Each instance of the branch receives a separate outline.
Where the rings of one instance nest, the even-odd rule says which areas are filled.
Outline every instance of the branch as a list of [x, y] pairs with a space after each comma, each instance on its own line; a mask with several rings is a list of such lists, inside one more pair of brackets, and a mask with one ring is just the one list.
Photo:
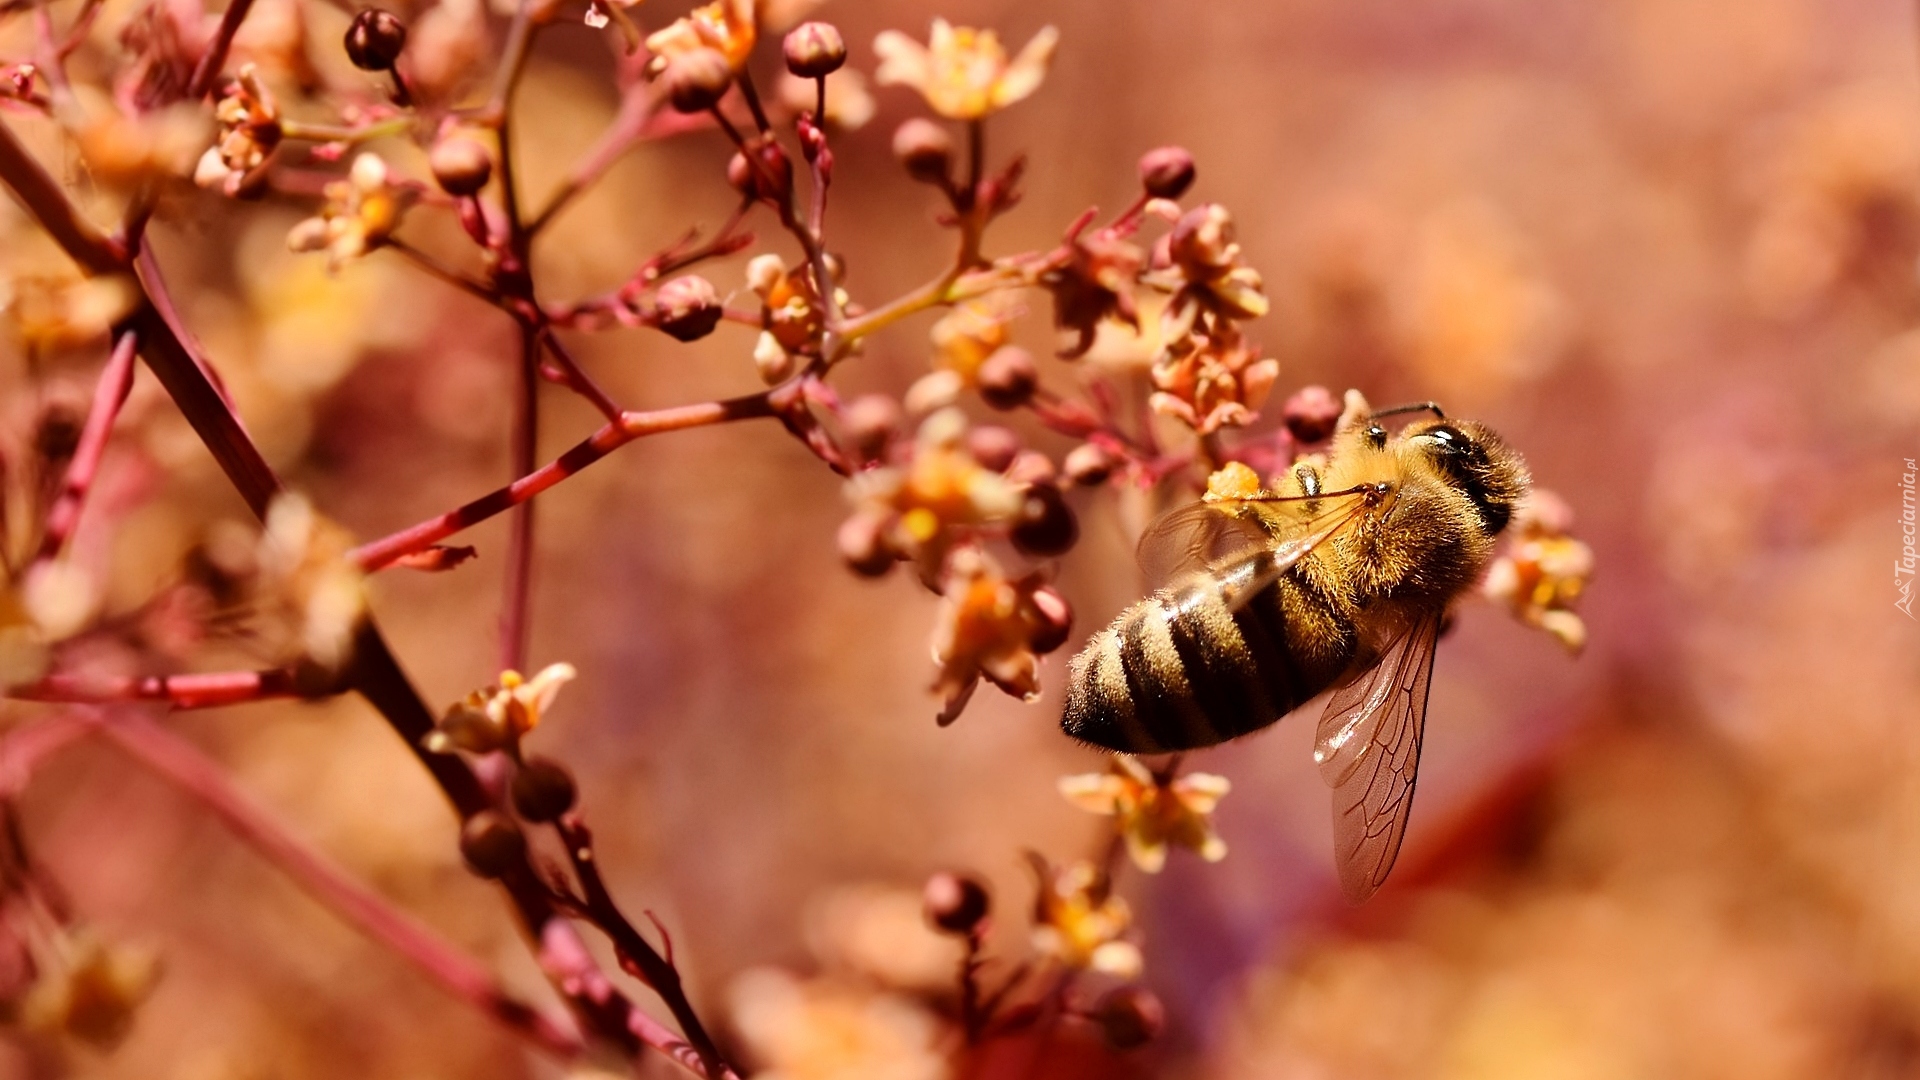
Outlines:
[[0, 179], [4, 179], [16, 198], [68, 255], [90, 274], [98, 275], [126, 271], [125, 252], [82, 215], [62, 191], [57, 181], [26, 151], [8, 125], [0, 121]]
[[104, 677], [53, 673], [33, 682], [8, 688], [5, 696], [26, 701], [100, 704], [142, 701], [163, 702], [177, 709], [194, 710], [265, 700], [299, 697], [292, 672], [285, 669], [138, 677]]
[[776, 416], [775, 390], [732, 399], [644, 412], [627, 411], [545, 466], [456, 509], [352, 550], [348, 557], [363, 570], [371, 572], [386, 567], [403, 556], [419, 551], [534, 497], [632, 441], [650, 435], [739, 420]]
[[114, 421], [131, 388], [138, 336], [130, 332], [119, 336], [97, 383], [93, 399], [75, 451], [55, 501], [48, 511], [45, 529], [37, 558], [45, 561], [56, 558], [78, 523], [85, 499], [99, 468]]
[[579, 1056], [584, 1048], [579, 1038], [560, 1021], [507, 995], [489, 972], [439, 937], [433, 930], [357, 882], [315, 849], [293, 836], [263, 808], [231, 784], [223, 768], [191, 744], [147, 718], [124, 714], [98, 720], [99, 730], [134, 759], [202, 803], [242, 840], [296, 881], [308, 894], [369, 936], [404, 956], [433, 981], [544, 1051], [568, 1061]]
[[703, 1072], [710, 1078], [731, 1077], [735, 1075], [702, 1025], [685, 994], [678, 971], [673, 964], [651, 946], [619, 909], [599, 872], [591, 833], [577, 812], [570, 812], [554, 822], [584, 894], [587, 917], [607, 935], [623, 965], [649, 985], [665, 1002], [697, 1055]]
[[[515, 507], [511, 521], [503, 610], [499, 627], [501, 670], [524, 670], [529, 646], [532, 567], [535, 519], [533, 502], [525, 500]], [[531, 324], [521, 325], [520, 380], [516, 397], [513, 437], [513, 475], [525, 475], [533, 471], [537, 458], [539, 370], [541, 343], [539, 330]]]
[[[115, 330], [116, 335], [131, 329], [138, 333], [140, 353], [251, 510], [261, 518], [282, 487], [216, 386], [211, 366], [192, 353], [162, 309], [169, 306], [157, 265], [148, 258], [138, 279], [143, 289], [142, 303]], [[368, 619], [358, 633], [347, 681], [381, 713], [464, 819], [491, 807], [492, 799], [469, 765], [454, 756], [428, 753], [421, 742], [434, 726], [434, 716], [399, 666], [376, 626]], [[55, 183], [0, 122], [0, 177], [34, 218], [89, 274], [127, 273], [134, 269], [121, 247], [102, 238], [76, 211]], [[632, 1054], [642, 1045], [659, 1045], [644, 1034], [656, 1028], [615, 991], [591, 1001], [561, 986], [578, 1015], [598, 1033]], [[565, 924], [531, 862], [502, 879], [517, 916], [531, 939], [545, 942], [550, 928]], [[669, 422], [662, 414], [629, 414], [619, 427], [623, 441], [646, 433], [648, 418]]]
[[197, 101], [206, 94], [223, 66], [233, 40], [250, 10], [253, 0], [230, 0], [215, 34], [194, 68], [185, 93], [186, 100]]

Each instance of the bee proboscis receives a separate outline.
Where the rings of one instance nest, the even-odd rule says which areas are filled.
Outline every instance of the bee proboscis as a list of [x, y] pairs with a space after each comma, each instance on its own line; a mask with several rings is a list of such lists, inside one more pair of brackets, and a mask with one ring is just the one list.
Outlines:
[[[1077, 739], [1125, 753], [1154, 754], [1209, 746], [1265, 727], [1330, 687], [1334, 690], [1317, 729], [1315, 759], [1333, 793], [1336, 860], [1344, 893], [1357, 904], [1379, 888], [1397, 856], [1411, 807], [1436, 644], [1449, 605], [1478, 580], [1530, 482], [1524, 463], [1492, 430], [1472, 421], [1451, 421], [1432, 403], [1369, 414], [1355, 395], [1322, 468], [1298, 464], [1278, 490], [1243, 498], [1213, 498], [1175, 510], [1151, 525], [1139, 544], [1142, 563], [1163, 586], [1122, 613], [1074, 658], [1062, 727]], [[1392, 435], [1378, 421], [1391, 413], [1418, 410], [1434, 413]]]

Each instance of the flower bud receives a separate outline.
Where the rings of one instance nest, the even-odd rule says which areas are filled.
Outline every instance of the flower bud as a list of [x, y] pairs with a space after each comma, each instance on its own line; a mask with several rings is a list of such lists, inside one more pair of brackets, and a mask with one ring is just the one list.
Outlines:
[[1166, 146], [1148, 152], [1139, 160], [1139, 173], [1144, 190], [1152, 198], [1177, 199], [1189, 189], [1195, 178], [1196, 171], [1193, 157], [1184, 147]]
[[1165, 1010], [1158, 997], [1144, 987], [1126, 986], [1111, 991], [1102, 997], [1096, 1006], [1093, 1015], [1107, 1044], [1115, 1050], [1130, 1050], [1150, 1042], [1160, 1034], [1165, 1024]]
[[407, 38], [407, 28], [397, 17], [387, 11], [371, 8], [362, 11], [355, 16], [344, 38], [345, 48], [351, 62], [364, 71], [386, 71], [392, 69], [403, 49]]
[[1023, 450], [1005, 472], [1007, 479], [1018, 484], [1051, 484], [1057, 475], [1057, 470], [1051, 458], [1041, 452], [1033, 450]]
[[783, 44], [785, 61], [789, 71], [797, 77], [809, 79], [821, 78], [839, 69], [845, 63], [847, 52], [843, 36], [837, 28], [825, 22], [811, 21], [799, 25], [787, 35]]
[[929, 922], [940, 931], [956, 935], [971, 935], [989, 912], [990, 900], [985, 888], [973, 878], [943, 871], [930, 876], [924, 888], [924, 912]]
[[984, 401], [994, 409], [1009, 410], [1020, 407], [1030, 401], [1038, 386], [1038, 372], [1032, 357], [1027, 351], [1016, 346], [1006, 346], [997, 350], [982, 363], [977, 373], [977, 385]]
[[773, 334], [763, 331], [757, 340], [752, 356], [757, 371], [764, 384], [771, 386], [780, 384], [793, 375], [797, 369], [795, 358], [783, 348]]
[[887, 445], [898, 432], [904, 419], [903, 410], [894, 398], [881, 394], [865, 394], [848, 403], [843, 414], [844, 431], [852, 446], [867, 460], [877, 460], [884, 457]]
[[655, 297], [656, 327], [678, 341], [687, 342], [705, 337], [715, 329], [723, 314], [723, 308], [715, 286], [699, 275], [686, 275], [666, 282], [657, 291]]
[[1072, 609], [1064, 595], [1051, 585], [1040, 585], [1029, 596], [1030, 615], [1035, 625], [1028, 644], [1036, 654], [1045, 655], [1058, 649], [1069, 639], [1072, 623]]
[[792, 186], [792, 169], [791, 160], [777, 142], [767, 140], [754, 147], [759, 164], [757, 169], [742, 152], [737, 152], [730, 158], [726, 176], [731, 186], [750, 198], [778, 202]]
[[442, 140], [435, 145], [429, 155], [429, 165], [437, 182], [449, 194], [459, 197], [471, 196], [482, 190], [490, 180], [492, 172], [492, 160], [488, 150], [476, 140], [461, 136], [454, 136]]
[[1116, 464], [1114, 455], [1104, 447], [1095, 443], [1084, 443], [1068, 453], [1063, 462], [1063, 472], [1070, 482], [1080, 486], [1093, 487], [1104, 483], [1109, 479]]
[[576, 784], [570, 773], [563, 765], [549, 758], [529, 758], [516, 772], [511, 782], [510, 793], [514, 809], [525, 820], [538, 823], [554, 820], [572, 808], [577, 798]]
[[893, 551], [886, 539], [886, 520], [872, 514], [862, 513], [849, 518], [842, 524], [837, 534], [837, 543], [844, 561], [855, 573], [867, 577], [879, 577], [889, 572], [897, 560]]
[[715, 106], [733, 82], [734, 73], [725, 56], [716, 49], [698, 48], [676, 56], [669, 62], [661, 76], [664, 81], [667, 95], [674, 109], [683, 113], [702, 112]]
[[1019, 551], [1032, 556], [1047, 557], [1063, 554], [1073, 546], [1079, 536], [1076, 515], [1065, 501], [1058, 487], [1050, 483], [1033, 483], [1029, 487], [1010, 533], [1010, 540]]
[[1331, 436], [1342, 412], [1342, 406], [1325, 386], [1311, 385], [1298, 391], [1288, 398], [1282, 409], [1282, 417], [1289, 432], [1297, 442], [1305, 444], [1319, 443]]
[[1010, 429], [995, 425], [980, 425], [969, 429], [965, 438], [966, 445], [971, 456], [984, 468], [996, 473], [1003, 472], [1012, 465], [1022, 448], [1019, 436]]
[[934, 122], [921, 118], [914, 118], [905, 122], [896, 130], [893, 141], [893, 153], [914, 179], [929, 183], [945, 183], [950, 176], [953, 152], [952, 139], [946, 130]]
[[506, 816], [494, 810], [484, 810], [467, 819], [462, 826], [460, 848], [463, 856], [474, 873], [486, 878], [499, 878], [524, 860], [526, 840], [519, 826]]

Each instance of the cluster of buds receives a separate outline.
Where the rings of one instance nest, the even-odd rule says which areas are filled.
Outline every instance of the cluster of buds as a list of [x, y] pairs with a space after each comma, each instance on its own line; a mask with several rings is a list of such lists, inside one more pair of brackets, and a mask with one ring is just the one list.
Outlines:
[[1064, 645], [1071, 626], [1071, 610], [1064, 597], [1036, 574], [1011, 580], [982, 548], [968, 546], [955, 549], [948, 558], [941, 586], [943, 602], [934, 632], [933, 655], [939, 670], [932, 690], [945, 702], [938, 721], [944, 726], [957, 718], [982, 676], [1010, 695], [1032, 702], [1039, 694], [1039, 657]]
[[1151, 367], [1155, 392], [1150, 401], [1156, 412], [1178, 418], [1203, 436], [1227, 426], [1244, 426], [1254, 419], [1278, 376], [1278, 361], [1259, 357], [1257, 347], [1247, 341], [1236, 323], [1264, 315], [1269, 308], [1259, 273], [1244, 263], [1229, 213], [1215, 203], [1183, 213], [1155, 259], [1156, 267], [1169, 272], [1176, 287], [1161, 317], [1162, 352]]
[[1594, 556], [1589, 546], [1571, 535], [1573, 513], [1565, 502], [1550, 492], [1536, 488], [1520, 509], [1509, 531], [1511, 538], [1505, 550], [1491, 564], [1482, 585], [1483, 594], [1502, 605], [1527, 624], [1546, 630], [1571, 652], [1578, 653], [1588, 640], [1584, 621], [1572, 610], [1594, 571]]
[[321, 215], [298, 222], [288, 234], [289, 247], [296, 252], [325, 251], [330, 269], [336, 269], [383, 244], [398, 225], [402, 212], [416, 193], [411, 187], [393, 180], [384, 161], [370, 152], [357, 155], [345, 179], [327, 183]]
[[555, 821], [574, 807], [578, 790], [570, 771], [554, 760], [523, 754], [521, 741], [538, 726], [563, 686], [577, 675], [572, 665], [556, 662], [528, 678], [513, 670], [503, 671], [495, 684], [473, 692], [447, 710], [423, 741], [425, 748], [435, 753], [504, 754], [514, 768], [508, 791], [513, 814], [493, 808], [471, 815], [463, 824], [459, 846], [470, 868], [484, 877], [499, 877], [523, 861], [526, 839], [517, 818], [534, 824]]
[[1188, 848], [1207, 861], [1218, 861], [1226, 855], [1226, 847], [1213, 828], [1212, 813], [1231, 787], [1224, 777], [1203, 773], [1175, 774], [1151, 771], [1133, 757], [1115, 754], [1107, 772], [1064, 777], [1058, 785], [1064, 798], [1090, 812], [1111, 815], [1135, 865], [1147, 873], [1157, 873], [1164, 867], [1169, 843]]
[[262, 83], [253, 64], [244, 65], [234, 80], [223, 89], [214, 113], [219, 128], [216, 142], [200, 159], [194, 174], [195, 182], [202, 187], [215, 188], [230, 197], [253, 193], [264, 179], [263, 167], [283, 138], [280, 109], [268, 89]]
[[662, 84], [674, 108], [687, 114], [712, 109], [724, 95], [752, 51], [757, 35], [752, 0], [718, 0], [695, 10], [647, 37], [645, 45], [653, 57], [646, 71]]
[[[858, 473], [848, 482], [848, 493], [857, 510], [842, 531], [843, 553], [857, 570], [880, 574], [898, 559], [913, 559], [927, 576], [938, 570], [961, 531], [1011, 523], [1025, 504], [1023, 485], [1003, 472], [1017, 464], [1017, 452], [1010, 461], [997, 440], [972, 440], [965, 416], [956, 408], [938, 408], [920, 424], [915, 439], [903, 446], [895, 440], [880, 451], [904, 459]], [[860, 412], [878, 412], [856, 401], [849, 420], [867, 420]]]
[[[747, 268], [748, 284], [762, 302], [762, 331], [752, 353], [756, 369], [765, 383], [773, 386], [795, 375], [805, 362], [802, 358], [818, 356], [827, 316], [810, 270], [790, 271], [779, 256], [767, 254], [751, 260]], [[836, 298], [844, 302], [844, 292]]]

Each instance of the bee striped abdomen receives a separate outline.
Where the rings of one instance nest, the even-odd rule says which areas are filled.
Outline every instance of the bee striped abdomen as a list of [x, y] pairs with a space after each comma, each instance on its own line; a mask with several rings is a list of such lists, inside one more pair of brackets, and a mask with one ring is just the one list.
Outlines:
[[1285, 579], [1267, 584], [1250, 598], [1238, 586], [1263, 574], [1256, 560], [1243, 573], [1199, 579], [1136, 604], [1094, 638], [1074, 664], [1063, 727], [1076, 738], [1125, 752], [1152, 753], [1209, 746], [1266, 726], [1323, 688], [1322, 682], [1303, 673], [1290, 645], [1284, 613], [1284, 590], [1301, 588]]

